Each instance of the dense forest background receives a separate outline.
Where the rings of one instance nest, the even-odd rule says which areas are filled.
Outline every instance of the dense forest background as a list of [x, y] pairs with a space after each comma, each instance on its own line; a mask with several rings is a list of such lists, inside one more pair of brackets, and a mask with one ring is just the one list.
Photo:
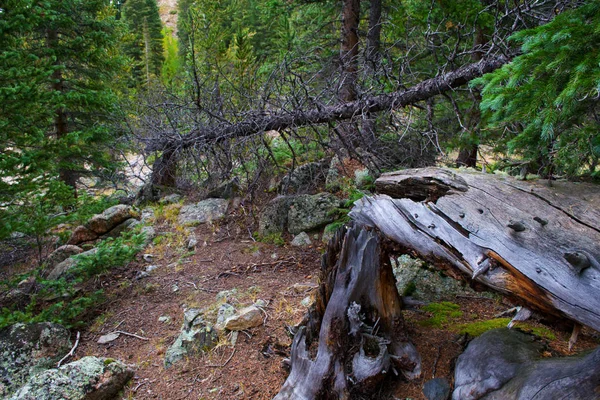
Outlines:
[[264, 176], [287, 173], [303, 163], [337, 155], [357, 159], [375, 175], [393, 169], [442, 163], [548, 178], [597, 178], [600, 153], [598, 102], [600, 94], [600, 1], [501, 1], [348, 0], [334, 1], [179, 0], [176, 8], [161, 11], [177, 18], [177, 27], [163, 25], [157, 0], [6, 0], [0, 7], [0, 236], [6, 237], [16, 231], [41, 237], [54, 225], [99, 211], [105, 204], [87, 194], [86, 185], [124, 190], [129, 160], [140, 155], [153, 171], [145, 180], [152, 191], [163, 187], [211, 187], [236, 176], [249, 195], [258, 189]]

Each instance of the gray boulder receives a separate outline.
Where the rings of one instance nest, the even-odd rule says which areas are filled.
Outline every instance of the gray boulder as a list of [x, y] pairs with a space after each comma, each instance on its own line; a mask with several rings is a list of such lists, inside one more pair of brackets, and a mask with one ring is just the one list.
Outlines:
[[270, 201], [263, 209], [259, 217], [259, 229], [258, 231], [261, 236], [266, 236], [271, 234], [284, 232], [287, 227], [288, 214], [291, 204], [294, 199], [294, 196], [278, 196]]
[[94, 248], [79, 254], [75, 257], [71, 257], [56, 265], [48, 275], [47, 278], [51, 280], [55, 280], [65, 275], [66, 273], [77, 265], [79, 257], [84, 257], [94, 255], [98, 251], [97, 248]]
[[454, 400], [476, 400], [482, 398], [487, 394], [497, 390], [523, 371], [522, 366], [540, 358], [543, 347], [540, 343], [535, 341], [533, 336], [514, 330], [503, 328], [488, 331], [471, 341], [464, 353], [460, 355], [457, 361], [455, 372], [455, 387], [452, 398]]
[[343, 184], [340, 168], [341, 168], [341, 163], [337, 155], [332, 158], [330, 163], [326, 178], [325, 184], [326, 190], [334, 192], [340, 190]]
[[337, 218], [336, 209], [341, 206], [341, 201], [335, 196], [329, 193], [321, 193], [313, 195], [300, 195], [295, 197], [292, 202], [288, 212], [288, 231], [293, 234], [297, 234], [303, 231], [308, 231], [319, 228], [332, 222]]
[[314, 190], [325, 183], [328, 170], [329, 163], [326, 159], [325, 161], [314, 162], [308, 163], [298, 167], [289, 174], [283, 177], [279, 185], [279, 192], [282, 194], [293, 194], [306, 193]]
[[59, 247], [50, 254], [45, 261], [45, 263], [48, 268], [52, 268], [61, 262], [74, 255], [82, 253], [84, 251], [80, 247], [73, 245], [64, 245]]
[[178, 218], [178, 223], [185, 225], [194, 225], [208, 222], [220, 219], [224, 217], [228, 208], [228, 200], [217, 198], [208, 198], [210, 199], [203, 200], [195, 204], [184, 205], [181, 209]]
[[101, 235], [109, 232], [118, 225], [128, 219], [136, 217], [131, 206], [119, 204], [105, 210], [100, 214], [94, 215], [84, 226], [98, 235]]
[[218, 336], [216, 332], [210, 324], [203, 319], [203, 311], [199, 309], [189, 309], [184, 312], [184, 322], [182, 326], [180, 334], [166, 352], [164, 361], [165, 369], [184, 358], [191, 355], [207, 351], [215, 347], [218, 341]]
[[47, 323], [23, 324], [19, 323], [0, 330], [0, 397], [7, 398], [26, 382], [31, 375], [52, 367], [71, 349], [68, 330], [58, 324]]
[[119, 361], [107, 358], [86, 357], [60, 367], [47, 370], [32, 376], [25, 385], [12, 396], [10, 400], [109, 400], [114, 398], [128, 381], [133, 377], [134, 371], [128, 366]]

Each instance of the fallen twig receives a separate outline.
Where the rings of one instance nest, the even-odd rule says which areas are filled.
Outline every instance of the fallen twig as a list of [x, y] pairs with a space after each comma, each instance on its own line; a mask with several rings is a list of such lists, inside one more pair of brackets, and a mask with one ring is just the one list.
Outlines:
[[73, 356], [75, 350], [78, 346], [80, 338], [80, 333], [79, 331], [77, 332], [76, 341], [74, 345], [71, 349], [68, 354], [63, 357], [57, 364], [57, 368], [59, 368], [61, 366], [62, 362], [66, 360], [69, 357]]
[[151, 339], [147, 338], [138, 335], [123, 331], [118, 330], [116, 331], [111, 332], [111, 334], [114, 333], [122, 334], [128, 336], [134, 337], [141, 340], [148, 341]]
[[235, 346], [234, 348], [231, 355], [230, 356], [225, 362], [226, 363], [220, 364], [209, 364], [206, 366], [211, 367], [216, 367], [220, 368], [221, 367], [225, 367], [229, 362], [232, 358], [236, 351], [236, 350]]

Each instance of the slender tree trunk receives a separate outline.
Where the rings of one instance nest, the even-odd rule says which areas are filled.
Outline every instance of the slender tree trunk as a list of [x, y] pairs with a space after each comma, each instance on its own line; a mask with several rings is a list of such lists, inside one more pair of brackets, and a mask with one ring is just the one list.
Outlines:
[[[381, 38], [381, 28], [382, 6], [381, 0], [371, 0], [369, 12], [369, 26], [367, 34], [365, 58], [365, 65], [368, 77], [369, 79], [377, 80], [377, 73], [381, 56], [380, 54]], [[371, 114], [367, 112], [363, 124], [363, 134], [362, 136], [367, 143], [367, 147], [371, 147], [370, 145], [376, 141], [376, 130], [375, 121]]]
[[[478, 149], [477, 138], [481, 116], [479, 105], [481, 101], [481, 95], [478, 89], [472, 89], [473, 101], [474, 103], [469, 113], [469, 118], [467, 122], [467, 127], [471, 142], [460, 149], [456, 162], [457, 168], [462, 166], [475, 168], [477, 163], [477, 157]], [[480, 48], [485, 44], [486, 40], [482, 29], [478, 27], [475, 34], [474, 46], [476, 50], [473, 54], [472, 59], [477, 62], [483, 58], [483, 53]]]
[[342, 73], [340, 89], [340, 99], [344, 102], [348, 102], [356, 100], [357, 93], [356, 90], [358, 54], [359, 43], [358, 42], [358, 33], [360, 10], [360, 0], [343, 0], [342, 17], [341, 48], [340, 58], [342, 69]]
[[[55, 110], [54, 123], [54, 130], [57, 141], [65, 139], [69, 132], [67, 113], [63, 107], [59, 107]], [[59, 165], [71, 161], [63, 158], [58, 160], [59, 167], [58, 171], [59, 175], [59, 180], [72, 188], [76, 198], [77, 195], [77, 190], [76, 186], [78, 178], [76, 171]], [[65, 90], [64, 81], [61, 70], [58, 67], [58, 61], [54, 62], [55, 68], [52, 74], [52, 88], [53, 90], [62, 94]], [[47, 44], [50, 49], [55, 48], [58, 40], [58, 32], [52, 28], [47, 31]]]

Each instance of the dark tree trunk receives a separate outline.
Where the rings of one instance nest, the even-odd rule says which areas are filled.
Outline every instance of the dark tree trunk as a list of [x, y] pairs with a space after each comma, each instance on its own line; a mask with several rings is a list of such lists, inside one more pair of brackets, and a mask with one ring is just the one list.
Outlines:
[[163, 152], [162, 156], [157, 159], [153, 166], [153, 169], [151, 177], [151, 185], [157, 187], [176, 187], [177, 171], [177, 163], [178, 159], [176, 150], [172, 149], [168, 149]]
[[[72, 169], [59, 165], [71, 162], [68, 158], [58, 160], [59, 168], [59, 180], [72, 188], [74, 196], [77, 197], [77, 184], [78, 176], [77, 172]], [[54, 125], [54, 129], [57, 141], [65, 139], [69, 132], [67, 112], [61, 106], [55, 110]], [[52, 89], [57, 92], [63, 94], [65, 90], [63, 76], [56, 60], [55, 63], [55, 68], [52, 74]], [[47, 44], [50, 49], [57, 47], [58, 35], [57, 31], [52, 29], [47, 30]]]
[[[381, 29], [382, 7], [381, 0], [371, 0], [369, 11], [369, 25], [367, 35], [365, 57], [365, 62], [368, 79], [377, 80], [377, 74], [381, 57], [380, 53], [381, 37]], [[367, 113], [364, 118], [362, 126], [363, 133], [362, 138], [366, 143], [366, 147], [370, 148], [372, 143], [376, 142], [376, 128], [375, 121], [372, 115]]]
[[358, 66], [358, 58], [359, 42], [358, 33], [360, 10], [360, 0], [343, 0], [342, 15], [341, 42], [340, 63], [341, 61], [342, 72], [340, 88], [340, 101], [347, 102], [355, 101], [357, 97], [356, 86]]

